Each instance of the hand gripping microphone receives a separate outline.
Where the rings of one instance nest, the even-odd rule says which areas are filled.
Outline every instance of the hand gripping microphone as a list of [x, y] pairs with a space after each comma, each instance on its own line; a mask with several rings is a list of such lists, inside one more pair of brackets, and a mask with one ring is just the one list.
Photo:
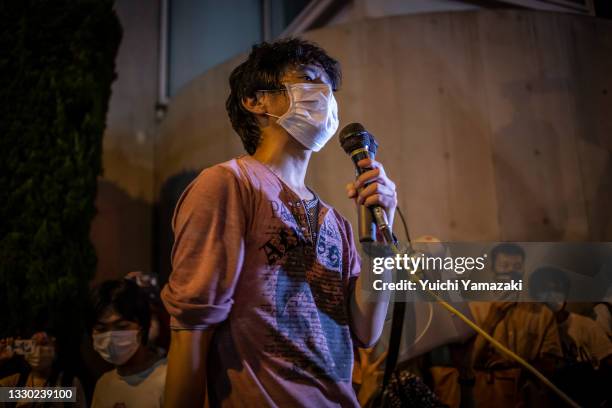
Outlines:
[[[350, 123], [341, 130], [339, 137], [340, 143], [345, 152], [351, 157], [356, 169], [357, 176], [371, 169], [369, 168], [362, 168], [357, 165], [359, 161], [367, 158], [374, 159], [378, 146], [374, 136], [367, 132], [361, 124], [357, 123]], [[359, 222], [359, 232], [360, 242], [370, 242], [375, 241], [375, 231], [372, 224], [374, 222], [387, 244], [394, 244], [395, 240], [388, 222], [387, 216], [383, 208], [377, 205], [366, 207], [360, 205]]]

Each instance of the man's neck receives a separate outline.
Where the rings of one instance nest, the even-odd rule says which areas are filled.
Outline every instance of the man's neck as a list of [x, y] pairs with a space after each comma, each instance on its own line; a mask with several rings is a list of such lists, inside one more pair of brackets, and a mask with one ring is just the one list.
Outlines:
[[307, 199], [312, 198], [312, 194], [305, 185], [305, 177], [310, 157], [312, 152], [303, 148], [298, 142], [285, 132], [281, 133], [264, 132], [259, 146], [253, 156], [257, 160], [267, 166], [302, 198]]

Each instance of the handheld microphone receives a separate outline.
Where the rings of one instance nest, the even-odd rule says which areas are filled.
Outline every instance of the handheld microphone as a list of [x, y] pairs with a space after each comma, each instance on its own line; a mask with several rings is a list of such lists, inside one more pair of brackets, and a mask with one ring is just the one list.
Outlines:
[[[345, 126], [341, 131], [339, 135], [340, 143], [343, 149], [351, 158], [355, 166], [358, 175], [372, 169], [368, 168], [362, 168], [357, 165], [359, 161], [367, 158], [374, 159], [378, 145], [373, 135], [366, 131], [362, 124], [356, 123], [352, 123]], [[360, 205], [359, 230], [360, 242], [370, 242], [375, 240], [375, 232], [372, 226], [372, 220], [388, 244], [393, 244], [395, 240], [388, 222], [387, 215], [383, 208], [377, 205], [367, 207]]]

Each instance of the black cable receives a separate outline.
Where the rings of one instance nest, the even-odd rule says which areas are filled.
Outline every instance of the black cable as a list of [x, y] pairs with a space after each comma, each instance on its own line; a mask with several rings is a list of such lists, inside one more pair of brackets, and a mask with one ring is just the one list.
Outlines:
[[404, 231], [406, 236], [407, 242], [411, 243], [411, 240], [407, 224], [404, 216], [399, 206], [395, 208], [400, 217], [401, 221], [403, 225]]

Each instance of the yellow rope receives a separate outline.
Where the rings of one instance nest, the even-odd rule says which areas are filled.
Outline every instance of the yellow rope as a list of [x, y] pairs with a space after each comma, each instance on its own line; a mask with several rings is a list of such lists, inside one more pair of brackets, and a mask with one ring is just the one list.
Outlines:
[[[580, 406], [561, 390], [556, 386], [538, 370], [521, 357], [505, 346], [482, 329], [475, 323], [462, 313], [431, 290], [425, 289], [426, 292], [431, 296], [443, 307], [451, 313], [455, 315], [489, 342], [497, 349], [501, 352], [517, 362], [541, 381], [570, 406], [576, 408], [580, 408]], [[395, 244], [390, 244], [396, 254], [401, 254], [399, 249]], [[411, 275], [411, 280], [419, 282], [420, 278], [416, 274]]]

